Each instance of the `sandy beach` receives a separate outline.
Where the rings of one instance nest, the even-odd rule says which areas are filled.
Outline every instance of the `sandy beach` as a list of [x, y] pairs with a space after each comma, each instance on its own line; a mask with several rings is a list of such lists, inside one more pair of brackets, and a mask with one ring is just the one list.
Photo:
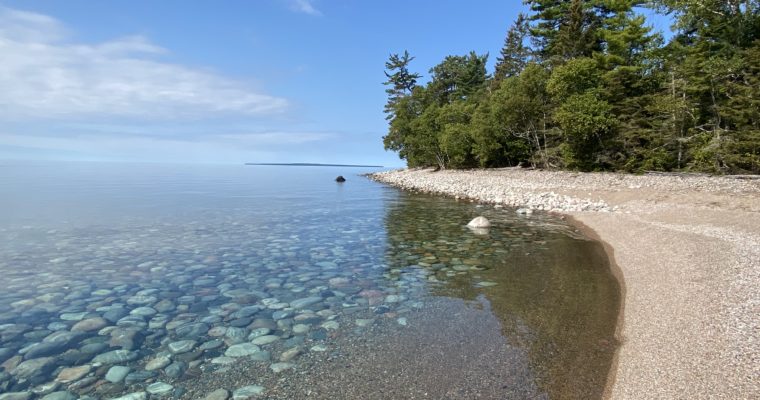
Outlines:
[[[604, 242], [624, 289], [618, 332], [621, 343], [616, 364], [608, 378], [607, 397], [614, 399], [755, 399], [760, 397], [760, 180], [699, 176], [641, 176], [607, 173], [577, 173], [513, 169], [434, 172], [428, 169], [392, 171], [374, 174], [370, 178], [401, 188], [520, 208], [520, 212], [554, 212], [569, 216], [588, 234]], [[504, 212], [516, 212], [511, 207]]]

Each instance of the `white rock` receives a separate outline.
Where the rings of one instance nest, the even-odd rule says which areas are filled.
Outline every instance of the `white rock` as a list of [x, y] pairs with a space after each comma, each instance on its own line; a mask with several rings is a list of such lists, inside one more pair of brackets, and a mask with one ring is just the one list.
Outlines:
[[489, 228], [491, 225], [489, 221], [489, 220], [482, 216], [478, 216], [468, 223], [467, 226], [473, 228]]

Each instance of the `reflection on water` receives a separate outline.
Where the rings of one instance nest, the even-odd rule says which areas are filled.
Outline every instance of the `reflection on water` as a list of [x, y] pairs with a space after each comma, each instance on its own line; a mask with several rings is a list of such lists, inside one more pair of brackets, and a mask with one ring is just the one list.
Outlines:
[[[599, 245], [576, 236], [562, 221], [546, 216], [520, 218], [509, 211], [400, 192], [334, 169], [247, 167], [179, 167], [124, 165], [0, 165], [0, 267], [4, 288], [0, 297], [0, 391], [40, 397], [47, 395], [110, 398], [131, 394], [137, 398], [199, 398], [216, 389], [238, 390], [237, 397], [262, 396], [269, 398], [397, 398], [428, 394], [443, 398], [599, 398], [614, 352], [613, 334], [619, 301], [618, 290]], [[476, 235], [463, 226], [471, 217], [483, 214], [495, 224], [486, 235]], [[340, 186], [332, 180], [339, 172], [349, 179]]]
[[[426, 267], [432, 295], [454, 297], [488, 303], [492, 313], [500, 320], [502, 333], [511, 345], [528, 350], [530, 369], [534, 374], [536, 385], [552, 398], [599, 398], [602, 394], [615, 349], [614, 331], [619, 307], [619, 286], [610, 272], [608, 261], [601, 244], [584, 239], [561, 221], [549, 216], [522, 217], [512, 212], [492, 208], [458, 204], [451, 200], [415, 195], [389, 209], [386, 224], [390, 245], [386, 253], [390, 264], [400, 266], [414, 264]], [[473, 235], [462, 223], [478, 215], [485, 215], [493, 224], [487, 235]]]

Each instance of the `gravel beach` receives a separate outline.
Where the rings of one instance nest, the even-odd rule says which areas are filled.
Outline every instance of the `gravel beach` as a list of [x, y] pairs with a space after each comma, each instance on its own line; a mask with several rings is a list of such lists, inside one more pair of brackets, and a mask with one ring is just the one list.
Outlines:
[[607, 394], [614, 399], [760, 399], [760, 213], [760, 180], [688, 175], [634, 175], [607, 173], [581, 173], [511, 169], [432, 172], [429, 168], [383, 172], [370, 175], [371, 179], [405, 189], [518, 208], [518, 212], [529, 214], [537, 210], [560, 213], [573, 218], [582, 230], [604, 242], [624, 288], [624, 303], [618, 328], [621, 344], [617, 364], [610, 373]]

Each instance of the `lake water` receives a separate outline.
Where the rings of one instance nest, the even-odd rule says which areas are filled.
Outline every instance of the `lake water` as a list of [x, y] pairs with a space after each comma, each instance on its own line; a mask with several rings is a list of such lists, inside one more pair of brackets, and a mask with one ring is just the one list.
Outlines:
[[[619, 289], [600, 244], [586, 239], [560, 218], [544, 214], [520, 216], [512, 210], [402, 192], [356, 175], [369, 169], [239, 166], [183, 166], [80, 163], [0, 163], [0, 393], [19, 392], [46, 399], [103, 398], [202, 398], [218, 388], [235, 392], [235, 398], [309, 399], [468, 398], [501, 399], [600, 399], [617, 345], [613, 336], [620, 302]], [[488, 217], [494, 226], [485, 234], [470, 231], [464, 225], [478, 214]], [[346, 176], [346, 184], [333, 182], [338, 174]]]

